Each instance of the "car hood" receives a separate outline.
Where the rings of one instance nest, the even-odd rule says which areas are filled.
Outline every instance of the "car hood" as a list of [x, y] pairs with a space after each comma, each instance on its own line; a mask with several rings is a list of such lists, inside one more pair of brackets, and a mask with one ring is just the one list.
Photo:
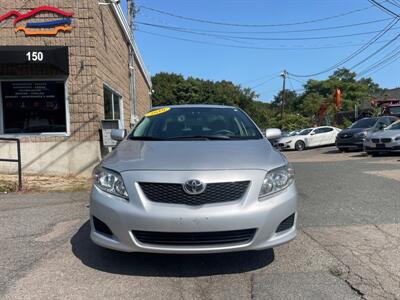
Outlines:
[[371, 135], [371, 138], [391, 138], [395, 137], [400, 136], [400, 130], [383, 130], [376, 132]]
[[350, 134], [354, 134], [359, 133], [364, 131], [368, 131], [372, 129], [370, 128], [347, 128], [340, 131], [339, 135]]
[[267, 171], [282, 166], [287, 162], [285, 157], [279, 152], [274, 149], [267, 140], [215, 141], [153, 141], [125, 140], [119, 144], [117, 148], [103, 160], [102, 166], [119, 172], [131, 170], [200, 170], [253, 169], [262, 169]]

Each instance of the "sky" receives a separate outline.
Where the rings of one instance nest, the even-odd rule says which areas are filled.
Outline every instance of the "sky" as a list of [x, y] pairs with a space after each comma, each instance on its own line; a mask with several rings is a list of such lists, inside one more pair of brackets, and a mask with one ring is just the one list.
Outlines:
[[[281, 71], [286, 70], [291, 74], [287, 79], [286, 88], [297, 90], [300, 94], [304, 82], [310, 78], [319, 79], [326, 79], [333, 71], [310, 77], [298, 77], [294, 75], [309, 75], [321, 72], [336, 64], [362, 47], [392, 21], [393, 16], [380, 10], [366, 0], [195, 0], [136, 0], [136, 5], [139, 9], [135, 22], [135, 38], [145, 63], [151, 75], [161, 72], [175, 72], [183, 75], [218, 81], [227, 80], [254, 89], [259, 96], [258, 100], [267, 102], [272, 100], [282, 87]], [[393, 61], [382, 69], [378, 68], [370, 75], [381, 87], [392, 88], [400, 86], [398, 75], [400, 63], [396, 58], [400, 39], [396, 39], [400, 26], [400, 21], [374, 43], [344, 65], [356, 72], [362, 71], [384, 58], [393, 57]], [[157, 12], [152, 9], [188, 18], [205, 20], [206, 22], [185, 19]], [[400, 13], [400, 8], [387, 2], [381, 2], [391, 10]], [[228, 23], [236, 26], [221, 25], [213, 23]], [[127, 8], [123, 0], [122, 5]]]

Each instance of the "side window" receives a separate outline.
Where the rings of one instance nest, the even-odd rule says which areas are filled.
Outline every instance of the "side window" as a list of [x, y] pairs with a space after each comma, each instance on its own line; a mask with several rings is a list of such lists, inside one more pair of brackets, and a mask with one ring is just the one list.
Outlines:
[[320, 129], [315, 129], [313, 132], [316, 134], [320, 134], [324, 132], [323, 129], [324, 128], [318, 128]]
[[104, 92], [103, 90], [104, 98], [104, 119], [118, 120], [116, 119], [121, 120], [122, 113], [121, 110], [121, 101], [122, 97], [114, 91], [109, 88], [105, 86], [104, 87]]

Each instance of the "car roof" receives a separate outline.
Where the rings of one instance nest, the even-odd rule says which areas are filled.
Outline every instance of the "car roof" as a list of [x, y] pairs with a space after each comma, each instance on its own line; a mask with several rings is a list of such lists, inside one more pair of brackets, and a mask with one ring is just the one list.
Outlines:
[[229, 109], [237, 108], [237, 107], [225, 105], [207, 104], [182, 104], [180, 105], [168, 105], [152, 107], [151, 111], [152, 110], [163, 108], [172, 108], [170, 109], [177, 108], [231, 108]]

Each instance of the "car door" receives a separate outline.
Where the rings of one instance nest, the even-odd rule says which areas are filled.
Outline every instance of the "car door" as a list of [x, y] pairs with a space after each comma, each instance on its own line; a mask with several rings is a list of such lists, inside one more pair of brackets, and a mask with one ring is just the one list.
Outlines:
[[315, 147], [319, 145], [320, 143], [321, 135], [321, 128], [317, 128], [312, 131], [312, 133], [311, 131], [307, 137], [306, 142], [307, 147]]
[[324, 145], [326, 145], [330, 143], [330, 141], [332, 134], [333, 129], [329, 127], [322, 127], [314, 130], [314, 134], [312, 137], [312, 147]]
[[323, 129], [321, 136], [322, 136], [320, 145], [327, 145], [334, 144], [335, 142], [336, 137], [337, 133], [335, 129], [331, 127], [326, 127], [321, 129]]

